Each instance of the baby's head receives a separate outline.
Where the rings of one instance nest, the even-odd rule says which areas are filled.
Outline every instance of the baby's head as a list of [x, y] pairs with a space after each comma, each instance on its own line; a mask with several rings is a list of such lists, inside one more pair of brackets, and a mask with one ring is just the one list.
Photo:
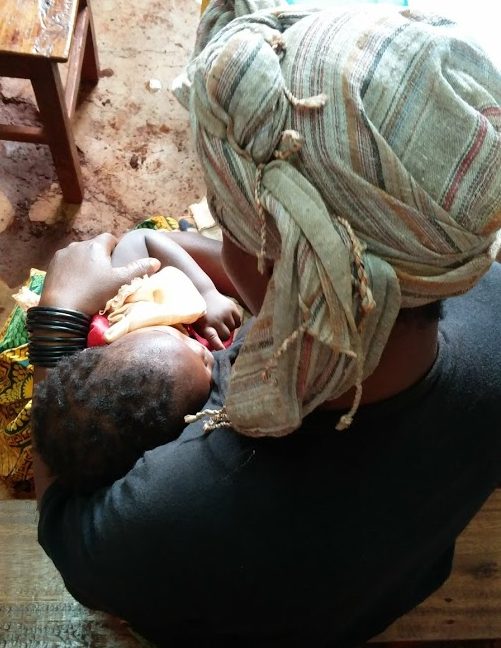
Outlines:
[[171, 327], [150, 327], [127, 334], [109, 346], [91, 348], [61, 361], [37, 387], [33, 401], [33, 439], [35, 447], [51, 471], [67, 489], [80, 493], [89, 493], [110, 484], [125, 474], [145, 451], [172, 440], [179, 435], [184, 426], [184, 416], [201, 408], [209, 396], [213, 357], [202, 345]]

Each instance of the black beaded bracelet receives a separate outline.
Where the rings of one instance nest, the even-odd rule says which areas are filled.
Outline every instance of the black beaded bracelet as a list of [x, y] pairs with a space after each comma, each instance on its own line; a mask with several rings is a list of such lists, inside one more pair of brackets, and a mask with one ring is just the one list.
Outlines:
[[87, 321], [87, 316], [82, 315], [82, 317], [79, 316], [77, 311], [75, 311], [75, 315], [72, 315], [67, 312], [49, 311], [46, 309], [39, 311], [36, 306], [29, 310], [34, 312], [30, 312], [30, 318], [32, 321], [39, 320], [56, 319], [59, 321], [63, 321], [85, 325]]
[[[27, 326], [29, 333], [28, 355], [31, 364], [49, 368], [54, 367], [62, 358], [76, 353], [84, 349], [87, 344], [87, 338], [91, 317], [78, 311], [47, 307], [34, 307], [27, 310]], [[50, 330], [60, 334], [58, 335], [46, 335]], [[68, 336], [60, 335], [68, 332]]]
[[27, 326], [29, 332], [36, 331], [51, 331], [66, 332], [74, 334], [80, 334], [80, 336], [84, 336], [87, 334], [89, 327], [87, 326], [83, 326], [60, 324], [55, 323], [51, 324], [47, 322], [39, 323], [31, 321]]
[[64, 344], [70, 344], [70, 342], [80, 344], [83, 336], [69, 337], [59, 337], [45, 336], [30, 334], [29, 338], [31, 343], [37, 344], [42, 343], [48, 342], [52, 344], [58, 343], [60, 342]]
[[64, 357], [76, 354], [86, 348], [86, 340], [83, 338], [80, 344], [76, 344], [61, 346], [45, 346], [34, 344], [28, 344], [28, 355], [30, 364], [42, 367], [53, 367], [60, 360]]
[[46, 347], [29, 344], [28, 349], [30, 357], [31, 358], [35, 356], [40, 357], [53, 357], [66, 355], [70, 355], [79, 351], [83, 350], [82, 344], [77, 344], [61, 346]]
[[54, 307], [44, 307], [36, 306], [28, 309], [28, 319], [37, 318], [44, 318], [51, 319], [55, 318], [59, 319], [63, 317], [69, 318], [70, 320], [79, 322], [85, 324], [89, 324], [92, 317], [80, 311], [65, 309]]

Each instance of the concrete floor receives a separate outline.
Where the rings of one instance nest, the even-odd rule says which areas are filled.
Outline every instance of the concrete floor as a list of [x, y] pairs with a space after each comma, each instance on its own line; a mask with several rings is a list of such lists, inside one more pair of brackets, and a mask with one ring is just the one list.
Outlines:
[[[101, 0], [92, 4], [98, 42], [101, 72], [100, 83], [90, 94], [84, 94], [74, 120], [74, 133], [80, 156], [85, 186], [85, 199], [80, 207], [64, 205], [48, 146], [0, 142], [0, 323], [10, 309], [9, 295], [28, 275], [30, 267], [46, 268], [54, 251], [71, 241], [85, 239], [104, 231], [119, 235], [143, 219], [156, 213], [178, 216], [185, 214], [188, 205], [204, 196], [204, 188], [191, 143], [187, 115], [170, 92], [171, 83], [189, 57], [193, 44], [200, 8], [195, 0], [136, 0], [132, 4], [115, 0]], [[8, 123], [36, 123], [36, 107], [30, 85], [23, 81], [0, 78], [0, 121]], [[158, 79], [163, 87], [154, 94], [146, 87], [150, 79]]]

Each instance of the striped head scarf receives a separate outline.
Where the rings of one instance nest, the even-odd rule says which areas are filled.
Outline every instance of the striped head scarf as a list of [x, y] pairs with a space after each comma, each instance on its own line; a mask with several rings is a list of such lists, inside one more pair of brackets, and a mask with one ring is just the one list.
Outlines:
[[176, 94], [189, 106], [197, 149], [203, 167], [211, 210], [227, 236], [263, 263], [265, 257], [275, 262], [263, 306], [233, 368], [224, 414], [215, 418], [249, 436], [282, 436], [298, 428], [303, 418], [325, 400], [336, 398], [356, 385], [354, 407], [338, 421], [337, 429], [347, 428], [360, 401], [362, 381], [375, 370], [401, 307], [414, 307], [468, 291], [491, 266], [493, 242], [501, 223], [501, 78], [499, 70], [450, 21], [396, 8], [366, 5], [324, 11], [289, 7], [280, 0], [213, 0], [201, 20], [194, 57]]

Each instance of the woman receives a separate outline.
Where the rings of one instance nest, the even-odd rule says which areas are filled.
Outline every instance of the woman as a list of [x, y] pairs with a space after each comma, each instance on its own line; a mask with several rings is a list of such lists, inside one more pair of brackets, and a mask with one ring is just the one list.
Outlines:
[[[376, 7], [321, 12], [286, 9], [279, 0], [257, 3], [264, 11], [247, 15], [248, 3], [215, 0], [203, 17], [194, 58], [178, 94], [189, 103], [197, 148], [206, 177], [210, 206], [224, 233], [223, 262], [231, 280], [256, 317], [245, 340], [217, 357], [210, 400], [177, 440], [146, 454], [123, 479], [92, 497], [75, 500], [54, 482], [44, 495], [51, 478], [39, 464], [35, 479], [41, 499], [39, 537], [73, 594], [84, 603], [126, 618], [138, 632], [160, 645], [303, 646], [355, 645], [368, 639], [439, 587], [450, 571], [455, 539], [499, 481], [500, 417], [499, 271], [491, 252], [501, 212], [500, 144], [501, 82], [497, 69], [447, 21]], [[136, 271], [109, 269], [113, 238], [105, 235], [59, 252], [48, 272], [43, 305], [90, 313]], [[78, 274], [91, 254], [93, 262], [85, 283], [69, 292], [59, 277]], [[145, 260], [136, 274], [144, 273], [155, 262]]]

